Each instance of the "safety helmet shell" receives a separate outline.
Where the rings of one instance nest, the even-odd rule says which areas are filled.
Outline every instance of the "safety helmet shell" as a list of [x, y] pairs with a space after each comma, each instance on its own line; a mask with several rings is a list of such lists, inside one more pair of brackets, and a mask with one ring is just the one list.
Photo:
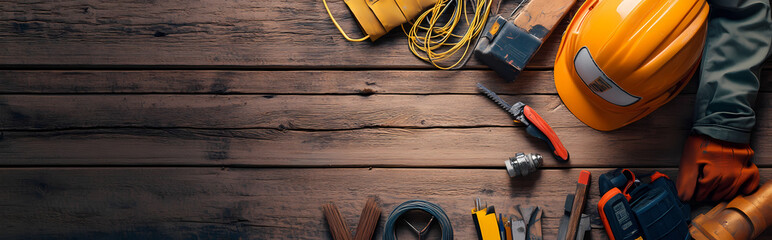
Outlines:
[[608, 131], [620, 128], [640, 119], [674, 98], [688, 82], [699, 64], [706, 36], [706, 21], [708, 14], [708, 6], [705, 0], [588, 0], [579, 9], [564, 34], [556, 58], [554, 76], [557, 91], [565, 105], [580, 121], [597, 130]]

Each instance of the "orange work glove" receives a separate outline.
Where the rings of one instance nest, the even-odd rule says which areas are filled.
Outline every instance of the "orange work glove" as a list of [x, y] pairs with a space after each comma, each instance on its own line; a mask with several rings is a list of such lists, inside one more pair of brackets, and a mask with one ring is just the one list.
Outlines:
[[694, 200], [699, 201], [712, 200], [710, 201], [728, 200], [736, 196], [740, 191], [744, 194], [750, 194], [759, 186], [759, 169], [750, 161], [755, 152], [748, 145], [732, 143], [716, 140], [704, 135], [690, 135], [686, 141], [682, 155], [677, 180], [677, 188], [680, 198], [684, 201]]

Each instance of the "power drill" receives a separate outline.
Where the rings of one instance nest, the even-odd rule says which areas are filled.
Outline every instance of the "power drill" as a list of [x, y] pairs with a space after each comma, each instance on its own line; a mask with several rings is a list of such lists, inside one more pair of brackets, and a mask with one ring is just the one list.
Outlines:
[[659, 172], [654, 172], [646, 178], [637, 180], [634, 173], [627, 169], [618, 169], [600, 176], [598, 181], [601, 198], [598, 204], [598, 210], [607, 233], [610, 238], [616, 240], [646, 240], [685, 239], [689, 236], [688, 222], [690, 218], [690, 210], [689, 205], [685, 204], [679, 200], [674, 183], [668, 176]]

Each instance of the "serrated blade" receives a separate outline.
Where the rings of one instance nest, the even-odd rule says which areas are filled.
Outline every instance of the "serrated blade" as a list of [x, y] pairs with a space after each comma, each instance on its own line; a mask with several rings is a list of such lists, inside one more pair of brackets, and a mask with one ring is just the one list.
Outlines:
[[498, 105], [508, 112], [511, 108], [511, 106], [502, 99], [495, 93], [492, 91], [488, 89], [479, 83], [477, 83], [477, 86], [479, 90]]

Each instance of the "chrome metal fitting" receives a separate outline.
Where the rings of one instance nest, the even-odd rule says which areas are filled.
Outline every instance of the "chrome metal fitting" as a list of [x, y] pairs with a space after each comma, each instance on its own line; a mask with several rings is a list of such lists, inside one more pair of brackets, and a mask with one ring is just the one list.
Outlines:
[[540, 154], [533, 153], [529, 154], [521, 153], [516, 153], [516, 155], [505, 161], [505, 165], [508, 173], [510, 177], [525, 176], [535, 171], [542, 166], [543, 159]]

